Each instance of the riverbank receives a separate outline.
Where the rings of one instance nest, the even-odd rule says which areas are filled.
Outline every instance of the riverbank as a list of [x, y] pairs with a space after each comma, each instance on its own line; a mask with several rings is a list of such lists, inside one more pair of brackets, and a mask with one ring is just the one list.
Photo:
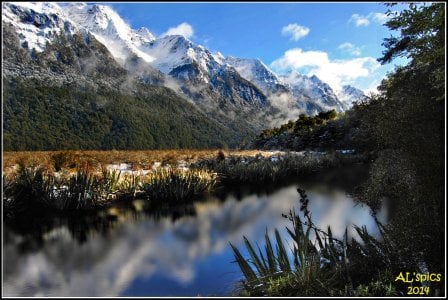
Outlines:
[[4, 216], [6, 221], [32, 217], [37, 214], [50, 211], [57, 214], [108, 208], [119, 202], [143, 198], [153, 210], [166, 205], [174, 207], [197, 199], [221, 184], [250, 184], [273, 183], [297, 176], [311, 174], [326, 169], [367, 162], [369, 158], [361, 154], [338, 152], [331, 153], [306, 151], [299, 152], [259, 151], [185, 150], [177, 152], [171, 151], [124, 151], [118, 152], [78, 151], [39, 152], [35, 155], [31, 152], [5, 153], [6, 158], [3, 173], [4, 191], [3, 200]]

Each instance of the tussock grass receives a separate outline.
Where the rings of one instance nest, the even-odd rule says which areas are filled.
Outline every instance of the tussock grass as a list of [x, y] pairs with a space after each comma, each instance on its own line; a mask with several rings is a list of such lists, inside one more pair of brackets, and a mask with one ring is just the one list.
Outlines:
[[114, 186], [117, 179], [116, 175], [107, 175], [103, 177], [99, 177], [84, 170], [78, 170], [75, 174], [68, 177], [62, 176], [58, 176], [42, 168], [34, 167], [29, 167], [25, 168], [21, 168], [14, 176], [10, 177], [4, 176], [8, 184], [8, 188], [4, 190], [3, 203], [9, 208], [16, 207], [15, 211], [34, 210], [34, 211], [45, 210], [67, 211], [72, 210], [85, 210], [98, 208], [103, 206], [112, 199], [115, 191]]
[[142, 189], [146, 197], [155, 201], [169, 201], [177, 203], [192, 199], [206, 192], [209, 192], [217, 182], [217, 174], [204, 170], [198, 170], [194, 169], [188, 170], [169, 168], [161, 168], [149, 173], [146, 177], [145, 182], [142, 186]]
[[122, 200], [134, 199], [138, 196], [155, 203], [167, 202], [171, 203], [186, 202], [212, 189], [216, 182], [216, 174], [203, 170], [188, 170], [169, 168], [158, 169], [147, 174], [128, 174], [122, 175], [120, 171], [103, 169], [101, 173], [90, 172], [83, 168], [73, 174], [67, 173], [56, 173], [37, 167], [20, 168], [15, 174], [9, 176], [3, 175], [3, 205], [5, 218], [12, 219], [22, 214], [37, 213], [44, 211], [65, 212], [91, 210], [105, 207]]

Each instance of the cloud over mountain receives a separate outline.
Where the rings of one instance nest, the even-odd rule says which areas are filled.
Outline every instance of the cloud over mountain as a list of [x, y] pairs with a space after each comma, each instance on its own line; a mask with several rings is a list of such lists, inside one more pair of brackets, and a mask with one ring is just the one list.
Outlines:
[[194, 31], [193, 27], [189, 24], [185, 22], [182, 23], [178, 25], [179, 26], [169, 28], [162, 36], [173, 35], [181, 35], [185, 37], [186, 38], [190, 38], [193, 36], [194, 32]]
[[302, 71], [306, 70], [307, 76], [315, 75], [330, 85], [335, 90], [341, 90], [343, 85], [349, 84], [358, 78], [363, 77], [367, 77], [373, 73], [380, 65], [374, 57], [362, 57], [353, 59], [341, 60], [331, 60], [326, 52], [320, 51], [304, 51], [299, 48], [294, 48], [289, 50], [288, 50], [279, 58], [272, 62], [271, 67], [278, 72], [282, 72], [290, 70]]

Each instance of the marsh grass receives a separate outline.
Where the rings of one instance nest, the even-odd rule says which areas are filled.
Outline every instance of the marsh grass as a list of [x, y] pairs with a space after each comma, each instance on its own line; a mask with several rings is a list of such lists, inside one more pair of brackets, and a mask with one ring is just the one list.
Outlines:
[[69, 178], [61, 176], [55, 176], [54, 173], [46, 171], [41, 168], [29, 167], [27, 168], [21, 168], [16, 175], [11, 178], [4, 177], [8, 183], [8, 188], [4, 190], [3, 202], [8, 203], [7, 207], [11, 208], [16, 207], [15, 211], [22, 211], [27, 209], [31, 211], [48, 210], [64, 211], [75, 210], [85, 210], [98, 208], [105, 205], [113, 191], [107, 184], [107, 178], [98, 178], [93, 173], [89, 173], [83, 170], [79, 170]]
[[122, 175], [120, 171], [103, 168], [102, 172], [92, 172], [87, 169], [79, 169], [73, 174], [66, 172], [52, 172], [39, 167], [20, 167], [18, 171], [12, 175], [3, 175], [3, 201], [4, 215], [6, 219], [13, 219], [20, 215], [31, 215], [35, 213], [52, 211], [64, 213], [68, 212], [94, 210], [109, 206], [122, 200], [130, 200], [139, 197], [144, 198], [153, 203], [167, 202], [173, 204], [190, 201], [213, 188], [217, 181], [217, 177], [215, 173], [204, 170], [199, 170], [168, 168], [157, 169], [145, 175], [141, 173], [134, 173]]
[[197, 197], [211, 190], [217, 182], [217, 174], [210, 171], [193, 169], [187, 170], [172, 168], [160, 168], [146, 175], [146, 177], [142, 187], [144, 194], [148, 199], [155, 201], [168, 201], [176, 203], [180, 203]]
[[212, 170], [218, 173], [223, 182], [240, 183], [271, 183], [280, 181], [292, 176], [306, 175], [317, 172], [324, 169], [339, 167], [346, 165], [365, 162], [365, 157], [362, 155], [348, 155], [340, 154], [335, 152], [330, 153], [306, 152], [300, 155], [293, 153], [288, 153], [281, 155], [275, 155], [268, 157], [259, 154], [254, 156], [240, 156], [232, 155], [225, 157], [218, 153], [217, 157], [210, 159], [203, 159], [191, 165], [197, 168], [207, 169]]

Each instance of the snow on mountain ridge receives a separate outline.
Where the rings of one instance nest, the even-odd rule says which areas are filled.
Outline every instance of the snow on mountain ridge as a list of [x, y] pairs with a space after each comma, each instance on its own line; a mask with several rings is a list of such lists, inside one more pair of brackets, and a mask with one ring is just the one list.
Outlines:
[[147, 62], [152, 62], [155, 58], [142, 51], [140, 48], [155, 39], [148, 29], [144, 28], [137, 30], [132, 30], [130, 26], [109, 6], [101, 5], [84, 5], [70, 4], [65, 7], [69, 17], [78, 24], [86, 28], [102, 43], [106, 46], [115, 58], [122, 62], [132, 53], [142, 58]]
[[261, 60], [257, 59], [250, 59], [238, 58], [230, 56], [225, 58], [225, 62], [236, 69], [244, 79], [254, 83], [261, 89], [265, 92], [271, 92], [275, 90], [275, 86], [279, 84], [279, 80], [276, 74], [267, 67]]
[[225, 58], [222, 54], [222, 53], [218, 51], [219, 52], [217, 52], [213, 54], [212, 55], [216, 61], [220, 64], [224, 64]]
[[313, 103], [319, 106], [324, 110], [335, 109], [340, 112], [344, 110], [344, 107], [334, 92], [328, 84], [322, 81], [315, 75], [309, 77], [293, 71], [285, 75], [280, 76], [280, 81], [284, 84], [289, 87], [293, 95], [298, 98], [307, 98], [315, 102]]
[[[253, 84], [266, 95], [285, 94], [292, 95], [296, 103], [308, 113], [334, 108], [339, 111], [349, 108], [353, 97], [359, 97], [360, 93], [348, 89], [335, 93], [330, 86], [315, 76], [308, 77], [297, 73], [291, 73], [286, 76], [278, 76], [258, 59], [248, 59], [233, 57], [225, 57], [219, 52], [213, 54], [203, 46], [195, 44], [183, 36], [179, 35], [167, 35], [157, 38], [146, 28], [132, 29], [111, 7], [104, 5], [90, 5], [83, 3], [66, 3], [59, 6], [54, 3], [27, 3], [21, 2], [15, 3], [2, 4], [4, 20], [12, 23], [18, 28], [22, 45], [27, 45], [29, 49], [35, 48], [42, 52], [46, 42], [51, 42], [51, 38], [63, 31], [70, 33], [77, 31], [91, 32], [98, 41], [105, 45], [118, 62], [124, 63], [130, 55], [136, 55], [163, 73], [177, 79], [210, 84], [212, 88], [216, 88], [226, 78], [238, 78], [232, 75], [234, 69], [244, 80], [237, 80], [242, 86], [233, 86], [232, 89], [253, 88]], [[231, 95], [229, 91], [222, 89], [226, 94]]]
[[349, 85], [343, 85], [342, 90], [337, 92], [336, 94], [339, 100], [343, 103], [344, 107], [344, 109], [348, 109], [352, 106], [353, 102], [356, 102], [362, 100], [366, 98], [366, 96], [362, 90], [356, 88]]
[[151, 43], [145, 46], [144, 51], [155, 58], [153, 65], [163, 73], [168, 74], [175, 69], [182, 66], [196, 63], [204, 73], [208, 73], [208, 77], [212, 76], [218, 72], [218, 71], [223, 65], [219, 60], [215, 59], [215, 56], [210, 53], [207, 49], [200, 45], [196, 45], [181, 35], [168, 35], [157, 39]]
[[80, 30], [75, 23], [71, 21], [60, 7], [54, 3], [47, 3], [13, 2], [8, 3], [2, 3], [2, 18], [4, 22], [11, 23], [16, 27], [22, 45], [30, 50], [34, 48], [38, 52], [42, 52], [47, 42], [51, 42], [54, 37], [63, 31], [68, 34], [72, 34]]

